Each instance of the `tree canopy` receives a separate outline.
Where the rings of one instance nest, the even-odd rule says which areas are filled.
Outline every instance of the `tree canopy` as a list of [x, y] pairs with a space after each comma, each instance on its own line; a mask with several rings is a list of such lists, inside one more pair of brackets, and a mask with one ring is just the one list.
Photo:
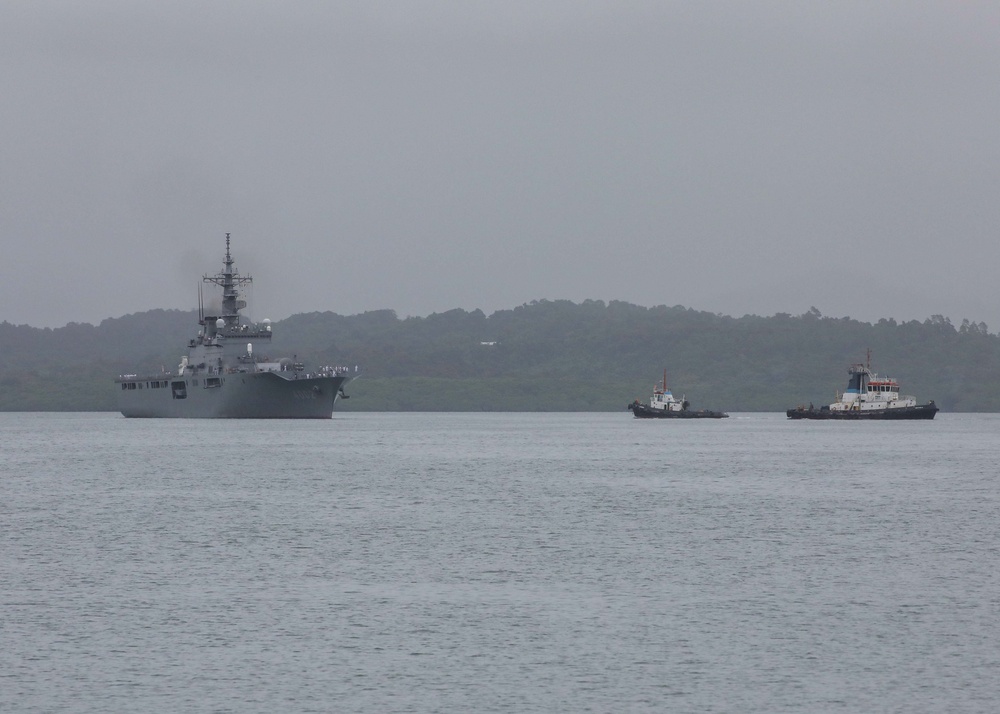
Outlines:
[[[729, 317], [678, 306], [643, 307], [623, 302], [540, 300], [491, 314], [457, 309], [424, 317], [399, 317], [390, 309], [345, 316], [330, 312], [302, 313], [274, 323], [273, 355], [297, 355], [311, 364], [359, 365], [363, 376], [347, 387], [352, 398], [337, 406], [343, 410], [518, 410], [539, 411], [617, 410], [633, 399], [647, 400], [653, 384], [667, 371], [668, 386], [691, 401], [693, 407], [743, 411], [778, 411], [803, 403], [829, 403], [846, 384], [848, 364], [863, 362], [871, 349], [873, 370], [899, 379], [903, 393], [914, 394], [921, 403], [933, 399], [944, 411], [1000, 411], [1000, 339], [983, 324], [964, 320], [958, 328], [939, 314], [920, 322], [883, 319], [874, 324], [822, 315], [815, 307], [801, 315]], [[103, 321], [99, 326], [73, 323], [53, 330], [0, 323], [0, 409], [11, 411], [52, 410], [116, 410], [112, 379], [119, 374], [174, 368], [198, 325], [195, 312], [156, 310]]]

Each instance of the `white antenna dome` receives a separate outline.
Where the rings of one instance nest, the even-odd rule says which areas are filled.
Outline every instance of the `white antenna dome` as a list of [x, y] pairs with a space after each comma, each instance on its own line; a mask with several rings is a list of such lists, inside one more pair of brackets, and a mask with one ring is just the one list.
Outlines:
[[225, 326], [225, 320], [222, 318], [220, 318], [216, 320], [216, 328], [220, 330], [224, 328]]

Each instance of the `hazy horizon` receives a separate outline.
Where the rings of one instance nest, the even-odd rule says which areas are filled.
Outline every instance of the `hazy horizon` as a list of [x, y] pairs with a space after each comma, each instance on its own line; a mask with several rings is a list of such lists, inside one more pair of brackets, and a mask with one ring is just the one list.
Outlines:
[[[672, 308], [680, 308], [737, 319], [748, 317], [776, 317], [780, 315], [789, 315], [793, 317], [801, 317], [814, 309], [819, 311], [818, 318], [847, 319], [874, 325], [883, 319], [892, 320], [899, 324], [909, 322], [914, 320], [921, 323], [941, 317], [948, 319], [955, 328], [961, 327], [962, 320], [967, 319], [978, 326], [981, 321], [964, 318], [956, 321], [950, 317], [937, 313], [919, 318], [900, 319], [890, 316], [867, 319], [849, 315], [828, 315], [812, 305], [808, 310], [796, 313], [780, 312], [768, 314], [754, 313], [732, 314], [719, 311], [702, 310], [694, 306], [680, 304], [670, 305], [663, 304], [651, 305], [643, 305], [627, 301], [605, 300], [588, 298], [580, 301], [569, 301], [578, 306], [590, 300], [608, 305], [613, 302], [624, 302], [643, 309]], [[346, 313], [335, 310], [318, 310], [294, 312], [274, 319], [265, 311], [254, 310], [252, 304], [242, 310], [242, 315], [252, 322], [259, 322], [266, 319], [275, 322], [304, 314], [331, 312], [346, 317], [358, 316], [368, 312], [375, 312], [387, 310], [396, 313], [398, 319], [425, 318], [435, 314], [442, 314], [457, 309], [470, 313], [480, 310], [488, 317], [496, 313], [511, 310], [541, 302], [557, 302], [568, 299], [558, 298], [542, 298], [491, 310], [457, 307], [420, 315], [404, 314], [390, 307], [376, 308], [355, 313]], [[38, 329], [58, 329], [73, 324], [87, 324], [96, 327], [106, 320], [114, 320], [157, 310], [176, 310], [182, 312], [197, 312], [197, 306], [182, 307], [155, 307], [114, 316], [109, 316], [93, 321], [73, 321], [59, 325], [32, 325], [28, 323], [18, 323], [0, 318], [0, 323], [6, 322], [18, 326], [26, 326]], [[211, 300], [206, 300], [205, 309], [207, 314], [217, 314], [218, 305], [222, 300], [215, 300], [214, 307]], [[988, 332], [995, 334], [999, 332], [991, 327]]]
[[676, 305], [733, 316], [820, 313], [870, 322], [924, 320], [935, 314], [1000, 327], [995, 275], [1000, 262], [1000, 132], [1000, 7], [985, 2], [691, 3], [644, 0], [483, 3], [418, 2], [176, 3], [143, 6], [121, 0], [97, 0], [83, 5], [13, 4], [0, 27], [3, 158], [0, 227], [4, 252], [0, 320], [39, 327], [91, 323], [151, 309], [192, 309], [200, 277], [220, 270], [228, 231], [237, 268], [256, 279], [248, 299], [256, 319], [330, 310], [347, 316], [381, 308], [416, 317], [458, 308], [491, 313], [539, 300], [619, 300], [643, 306]]

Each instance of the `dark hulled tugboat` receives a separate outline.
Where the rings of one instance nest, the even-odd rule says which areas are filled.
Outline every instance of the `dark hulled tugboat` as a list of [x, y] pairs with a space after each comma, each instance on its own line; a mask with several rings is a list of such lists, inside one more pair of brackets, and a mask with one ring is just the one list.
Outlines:
[[919, 406], [913, 396], [900, 396], [897, 380], [887, 377], [880, 377], [870, 370], [870, 350], [867, 364], [853, 364], [848, 370], [850, 377], [848, 387], [835, 403], [815, 409], [812, 404], [787, 410], [786, 415], [791, 419], [850, 420], [862, 419], [873, 420], [905, 420], [932, 419], [939, 410], [933, 401]]
[[635, 418], [728, 418], [728, 414], [723, 412], [704, 410], [689, 410], [689, 402], [683, 397], [678, 401], [667, 387], [665, 370], [664, 372], [662, 386], [658, 384], [654, 385], [652, 397], [649, 404], [643, 404], [636, 400], [627, 406], [628, 410], [632, 411]]

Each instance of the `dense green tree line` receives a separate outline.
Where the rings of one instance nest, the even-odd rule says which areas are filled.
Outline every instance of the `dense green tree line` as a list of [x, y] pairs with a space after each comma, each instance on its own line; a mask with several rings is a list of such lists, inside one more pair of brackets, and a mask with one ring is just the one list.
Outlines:
[[[425, 317], [400, 318], [390, 309], [345, 317], [331, 312], [296, 315], [274, 324], [273, 356], [298, 355], [312, 364], [360, 365], [363, 376], [350, 385], [342, 410], [551, 410], [555, 411], [618, 410], [634, 398], [646, 399], [666, 368], [669, 387], [690, 399], [693, 407], [745, 411], [778, 411], [800, 403], [828, 403], [846, 383], [848, 364], [864, 361], [870, 348], [873, 370], [899, 379], [903, 390], [923, 401], [934, 399], [945, 411], [1000, 411], [1000, 339], [983, 324], [964, 321], [957, 327], [942, 316], [900, 323], [888, 318], [873, 324], [845, 318], [824, 317], [815, 308], [802, 315], [747, 316], [736, 318], [679, 307], [643, 307], [622, 302], [539, 301], [487, 315], [480, 311], [454, 310]], [[54, 330], [0, 323], [0, 410], [115, 410], [114, 375], [175, 368], [197, 324], [195, 312], [157, 310], [103, 321], [100, 325], [72, 324]]]

